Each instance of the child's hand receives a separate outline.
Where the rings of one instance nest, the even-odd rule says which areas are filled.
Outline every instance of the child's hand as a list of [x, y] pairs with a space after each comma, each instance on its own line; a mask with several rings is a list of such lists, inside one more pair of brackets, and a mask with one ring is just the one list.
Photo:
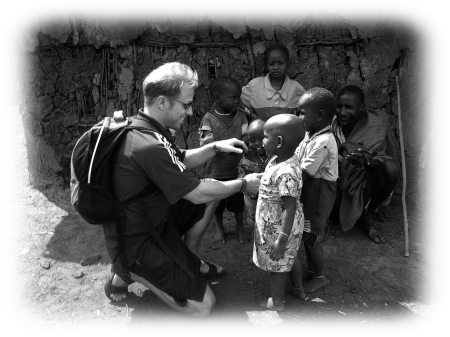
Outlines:
[[286, 241], [283, 241], [279, 239], [277, 239], [274, 243], [272, 247], [271, 251], [269, 255], [272, 260], [277, 261], [282, 258], [283, 258], [285, 253], [286, 247]]

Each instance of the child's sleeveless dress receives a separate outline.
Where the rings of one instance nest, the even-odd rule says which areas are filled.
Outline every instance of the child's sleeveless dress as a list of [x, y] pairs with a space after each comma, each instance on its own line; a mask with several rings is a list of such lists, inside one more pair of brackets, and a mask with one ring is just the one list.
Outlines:
[[[292, 269], [301, 241], [304, 225], [304, 219], [302, 207], [300, 200], [302, 185], [302, 174], [298, 157], [294, 154], [292, 157], [282, 163], [276, 164], [276, 156], [270, 160], [265, 170], [259, 190], [256, 213], [256, 227], [254, 233], [254, 246], [253, 261], [260, 268], [272, 272], [288, 272]], [[272, 260], [269, 255], [272, 247], [280, 233], [284, 208], [281, 196], [289, 196], [297, 198], [294, 222], [286, 246], [285, 256], [277, 261]]]

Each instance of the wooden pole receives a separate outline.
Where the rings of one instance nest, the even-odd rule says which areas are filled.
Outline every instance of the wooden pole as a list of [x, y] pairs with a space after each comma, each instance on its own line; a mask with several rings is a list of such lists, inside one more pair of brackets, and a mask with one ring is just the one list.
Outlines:
[[400, 91], [398, 79], [398, 76], [396, 76], [397, 99], [398, 101], [398, 116], [399, 126], [400, 146], [402, 165], [402, 202], [404, 225], [404, 256], [407, 257], [409, 256], [409, 239], [407, 214], [405, 197], [406, 193], [406, 172], [405, 159], [403, 138], [402, 129], [401, 109], [400, 100]]

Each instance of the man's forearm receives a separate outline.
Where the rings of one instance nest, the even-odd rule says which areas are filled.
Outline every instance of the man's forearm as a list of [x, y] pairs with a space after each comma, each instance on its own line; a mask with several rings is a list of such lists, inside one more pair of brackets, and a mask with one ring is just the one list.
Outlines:
[[216, 153], [213, 147], [213, 142], [203, 146], [199, 148], [195, 149], [186, 150], [185, 155], [183, 162], [188, 169], [193, 169], [203, 164], [207, 161], [214, 157]]
[[231, 195], [239, 192], [243, 188], [243, 183], [241, 179], [225, 181], [202, 181], [199, 186], [183, 198], [195, 204], [205, 203], [210, 201], [223, 199]]

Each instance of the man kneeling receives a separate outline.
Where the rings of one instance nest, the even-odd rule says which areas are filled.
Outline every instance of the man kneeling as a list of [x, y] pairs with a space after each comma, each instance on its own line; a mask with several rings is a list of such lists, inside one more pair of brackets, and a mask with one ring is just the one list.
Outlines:
[[[147, 195], [123, 210], [123, 228], [117, 228], [113, 224], [104, 225], [105, 239], [109, 256], [113, 259], [118, 256], [104, 285], [106, 295], [115, 302], [127, 297], [128, 285], [136, 281], [144, 285], [171, 308], [181, 313], [197, 317], [207, 316], [215, 304], [214, 294], [207, 284], [206, 279], [223, 275], [223, 269], [211, 263], [201, 261], [196, 255], [201, 238], [206, 228], [203, 218], [206, 202], [222, 199], [239, 192], [245, 192], [253, 195], [257, 194], [260, 181], [254, 176], [223, 182], [215, 181], [200, 181], [192, 170], [210, 159], [218, 152], [232, 152], [241, 153], [248, 150], [242, 141], [234, 139], [211, 143], [199, 149], [181, 150], [175, 145], [168, 128], [178, 130], [188, 115], [192, 115], [194, 90], [197, 85], [197, 73], [185, 65], [175, 62], [164, 64], [150, 73], [143, 83], [144, 107], [135, 118], [140, 119], [149, 125], [148, 129], [144, 128], [129, 130], [113, 156], [113, 185], [116, 198], [123, 201], [139, 194], [145, 187]], [[163, 244], [156, 242], [155, 236], [161, 238]], [[158, 234], [151, 235], [151, 225]]]

